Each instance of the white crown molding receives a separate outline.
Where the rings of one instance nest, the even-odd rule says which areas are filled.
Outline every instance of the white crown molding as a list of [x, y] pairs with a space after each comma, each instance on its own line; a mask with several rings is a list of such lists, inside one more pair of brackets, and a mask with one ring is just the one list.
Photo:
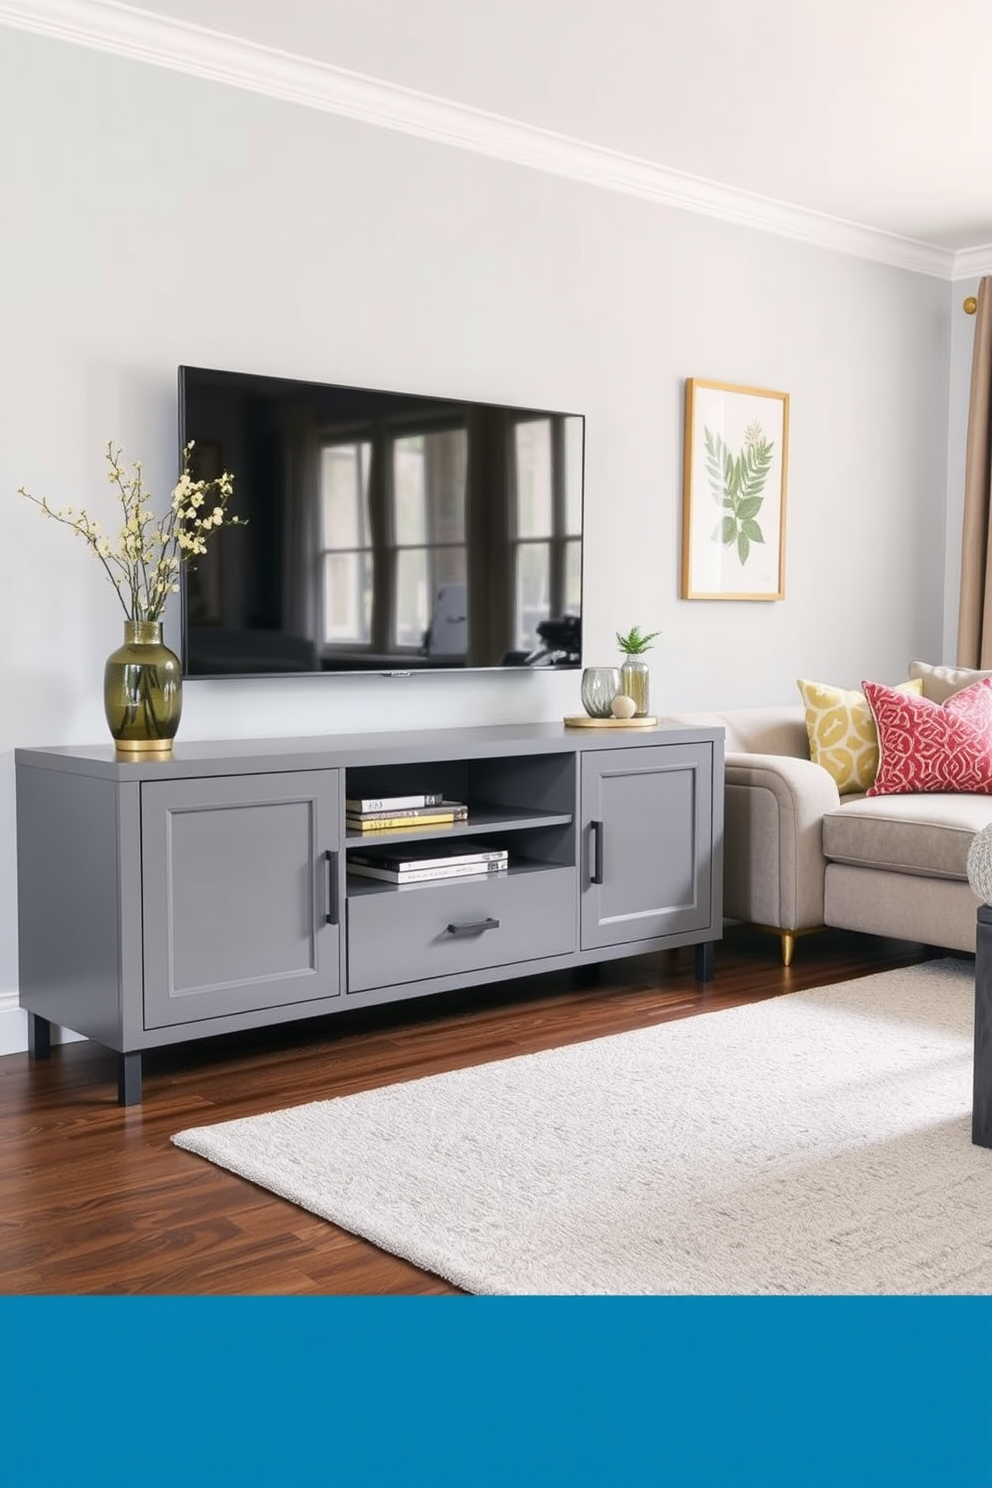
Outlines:
[[992, 244], [986, 244], [955, 252], [952, 277], [955, 281], [992, 274]]
[[0, 0], [0, 23], [423, 138], [592, 185], [821, 247], [944, 279], [960, 276], [954, 252], [758, 196], [479, 110], [119, 3], [115, 0]]

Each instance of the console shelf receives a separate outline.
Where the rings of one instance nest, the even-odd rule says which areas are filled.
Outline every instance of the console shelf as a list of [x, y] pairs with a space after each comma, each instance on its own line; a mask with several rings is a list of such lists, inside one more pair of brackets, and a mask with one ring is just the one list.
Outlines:
[[484, 807], [471, 809], [468, 820], [456, 823], [359, 833], [348, 832], [343, 840], [346, 847], [378, 845], [489, 834], [496, 832], [517, 832], [538, 827], [570, 825], [574, 819], [571, 813], [553, 813]]
[[[559, 723], [284, 740], [178, 744], [174, 760], [122, 765], [109, 747], [16, 750], [20, 1003], [28, 1012], [30, 1053], [45, 1058], [53, 1024], [69, 1028], [118, 1052], [120, 1103], [140, 1101], [142, 1052], [183, 1041], [685, 945], [695, 946], [697, 977], [708, 980], [722, 923], [723, 734], [721, 729], [661, 726], [625, 732], [569, 731]], [[348, 874], [348, 852], [382, 845], [469, 838], [510, 850], [507, 871], [398, 885]], [[435, 792], [468, 805], [467, 822], [362, 834], [345, 831], [346, 799]]]
[[380, 880], [351, 875], [347, 879], [346, 892], [348, 900], [359, 897], [411, 892], [415, 890], [437, 890], [444, 886], [464, 884], [478, 885], [504, 879], [544, 873], [548, 871], [559, 871], [556, 865], [540, 861], [514, 861], [511, 855], [507, 868], [497, 873], [482, 873], [451, 878], [437, 878], [400, 885]]

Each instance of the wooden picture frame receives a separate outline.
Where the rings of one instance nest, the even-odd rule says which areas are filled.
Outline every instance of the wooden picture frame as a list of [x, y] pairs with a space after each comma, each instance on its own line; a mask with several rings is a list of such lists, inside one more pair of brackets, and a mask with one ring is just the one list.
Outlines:
[[683, 468], [681, 599], [775, 600], [784, 599], [786, 500], [788, 456], [789, 394], [777, 391], [694, 378], [686, 380]]

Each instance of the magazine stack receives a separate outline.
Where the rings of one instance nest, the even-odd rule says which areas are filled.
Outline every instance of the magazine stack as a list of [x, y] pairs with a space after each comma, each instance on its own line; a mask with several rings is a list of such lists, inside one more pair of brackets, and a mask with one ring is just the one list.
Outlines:
[[468, 809], [465, 803], [445, 800], [441, 793], [380, 797], [346, 798], [346, 828], [349, 833], [373, 833], [377, 831], [395, 831], [401, 829], [454, 824], [468, 820]]
[[431, 842], [348, 852], [348, 873], [354, 875], [400, 885], [455, 878], [483, 876], [506, 871], [508, 867], [507, 849], [483, 847], [475, 843], [454, 844], [435, 841]]

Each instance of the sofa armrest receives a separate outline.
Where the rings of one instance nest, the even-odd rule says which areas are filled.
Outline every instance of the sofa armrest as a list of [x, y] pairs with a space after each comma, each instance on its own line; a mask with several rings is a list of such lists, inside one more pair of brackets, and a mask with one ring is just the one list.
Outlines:
[[822, 850], [822, 821], [824, 813], [837, 807], [841, 798], [831, 774], [810, 760], [778, 755], [731, 752], [726, 755], [724, 910], [727, 916], [788, 932], [823, 925], [825, 861]]

